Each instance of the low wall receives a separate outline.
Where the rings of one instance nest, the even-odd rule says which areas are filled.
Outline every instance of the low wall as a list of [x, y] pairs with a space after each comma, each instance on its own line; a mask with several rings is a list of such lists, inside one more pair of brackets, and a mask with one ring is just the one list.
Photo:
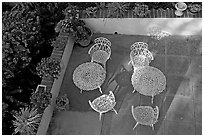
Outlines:
[[68, 65], [69, 59], [71, 55], [74, 43], [75, 42], [71, 39], [72, 38], [62, 34], [58, 36], [58, 40], [56, 40], [55, 44], [54, 42], [55, 46], [58, 45], [63, 48], [59, 49], [61, 48], [54, 49], [52, 55], [50, 56], [56, 58], [60, 59], [62, 64], [63, 68], [60, 74], [60, 77], [57, 79], [53, 81], [51, 79], [47, 78], [43, 78], [41, 84], [44, 84], [49, 87], [51, 87], [47, 89], [52, 91], [50, 91], [52, 94], [52, 98], [51, 105], [50, 105], [46, 108], [42, 117], [41, 122], [38, 129], [37, 134], [38, 135], [46, 135], [49, 125], [50, 122], [52, 117], [53, 111], [55, 107], [55, 101], [59, 93], [61, 87], [62, 81], [64, 77], [64, 74]]
[[106, 19], [100, 18], [85, 18], [84, 20], [88, 26], [90, 26], [94, 32], [99, 33], [104, 33], [113, 34], [116, 32], [119, 34], [138, 35], [147, 35], [148, 33], [149, 28], [154, 27], [158, 27], [162, 29], [163, 31], [167, 31], [173, 35], [202, 35], [202, 18], [119, 18], [121, 19], [113, 18], [104, 18]]

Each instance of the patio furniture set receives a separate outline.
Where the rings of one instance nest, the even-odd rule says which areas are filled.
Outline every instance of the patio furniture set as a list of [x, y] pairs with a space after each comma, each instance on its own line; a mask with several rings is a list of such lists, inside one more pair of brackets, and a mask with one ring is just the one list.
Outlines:
[[[94, 45], [89, 49], [88, 53], [91, 57], [91, 61], [80, 64], [73, 72], [73, 81], [75, 85], [79, 88], [81, 93], [84, 91], [88, 91], [98, 89], [102, 95], [96, 98], [92, 101], [88, 101], [92, 109], [99, 113], [99, 120], [101, 120], [102, 114], [107, 112], [111, 110], [118, 114], [114, 107], [116, 103], [115, 97], [112, 91], [109, 91], [109, 94], [103, 94], [101, 86], [104, 82], [106, 78], [106, 62], [110, 59], [111, 53], [111, 42], [107, 38], [99, 37], [94, 40]], [[133, 66], [134, 72], [131, 78], [131, 83], [134, 89], [132, 93], [136, 91], [143, 95], [152, 97], [152, 104], [155, 95], [160, 94], [165, 89], [166, 85], [166, 78], [164, 74], [157, 68], [148, 65], [154, 58], [152, 54], [148, 49], [148, 44], [143, 42], [136, 42], [130, 46], [130, 51], [131, 49], [130, 56], [130, 60], [128, 64]], [[134, 107], [132, 104], [131, 109], [132, 115], [136, 122], [135, 127], [134, 125], [133, 130], [138, 124], [151, 126], [154, 131], [154, 124], [158, 121], [159, 113], [159, 109], [157, 105], [154, 109], [150, 106], [140, 106]]]

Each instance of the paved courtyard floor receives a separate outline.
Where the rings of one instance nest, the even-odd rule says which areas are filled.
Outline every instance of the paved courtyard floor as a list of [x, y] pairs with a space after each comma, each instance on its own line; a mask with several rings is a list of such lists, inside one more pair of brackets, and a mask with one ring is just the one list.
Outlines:
[[[201, 64], [202, 66], [202, 58], [198, 51], [198, 46], [201, 42], [201, 36], [190, 36], [186, 37], [182, 36], [174, 36], [162, 39], [158, 41], [151, 38], [152, 37], [137, 35], [120, 35], [102, 34], [94, 34], [93, 39], [100, 36], [108, 38], [112, 44], [112, 51], [111, 59], [107, 63], [107, 72], [108, 72], [106, 80], [102, 87], [103, 92], [108, 93], [110, 89], [115, 93], [117, 105], [115, 107], [118, 112], [117, 116], [114, 112], [105, 113], [102, 117], [102, 121], [98, 121], [99, 114], [91, 109], [88, 103], [88, 100], [92, 100], [101, 95], [98, 89], [92, 91], [80, 93], [80, 91], [74, 84], [72, 80], [72, 74], [74, 70], [79, 64], [90, 61], [90, 57], [87, 53], [90, 47], [82, 48], [75, 46], [72, 53], [65, 75], [61, 88], [60, 94], [67, 94], [70, 100], [70, 111], [65, 112], [61, 112], [55, 116], [55, 120], [50, 126], [56, 127], [48, 134], [113, 134], [111, 135], [119, 134], [127, 135], [132, 134], [201, 134], [202, 114], [201, 106], [202, 106], [201, 102], [202, 88], [201, 90], [202, 80], [201, 76], [202, 72]], [[107, 85], [107, 81], [117, 72], [122, 65], [128, 70], [132, 69], [127, 64], [129, 57], [129, 46], [137, 41], [142, 41], [149, 44], [149, 50], [156, 52], [155, 58], [149, 65], [159, 68], [164, 73], [167, 79], [167, 87], [163, 92], [155, 97], [154, 104], [151, 104], [151, 98], [141, 95], [137, 92], [133, 94], [131, 93], [133, 89], [132, 86], [122, 87], [115, 89], [118, 84], [114, 81], [109, 85]], [[131, 114], [131, 105], [137, 106], [140, 105], [148, 105], [153, 107], [158, 106], [160, 110], [159, 119], [158, 123], [155, 124], [155, 130], [153, 131], [150, 126], [146, 126], [138, 125], [135, 130], [132, 129], [135, 123], [135, 122]]]

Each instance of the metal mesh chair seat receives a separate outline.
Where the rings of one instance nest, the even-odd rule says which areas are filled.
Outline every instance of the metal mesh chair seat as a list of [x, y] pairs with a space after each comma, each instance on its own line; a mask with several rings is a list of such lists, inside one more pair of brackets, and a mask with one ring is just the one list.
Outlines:
[[102, 64], [104, 67], [105, 68], [107, 60], [109, 59], [109, 54], [106, 52], [102, 50], [97, 50], [99, 51], [96, 51], [92, 54], [91, 58], [91, 62], [94, 62]]
[[117, 115], [116, 109], [115, 111], [114, 107], [116, 104], [115, 97], [112, 91], [111, 92], [110, 90], [108, 95], [105, 94], [98, 97], [93, 100], [92, 103], [89, 99], [89, 103], [92, 109], [93, 109], [97, 112], [99, 113], [99, 118], [101, 121], [101, 118], [102, 114], [107, 112], [111, 110], [113, 110]]
[[156, 124], [158, 120], [159, 114], [159, 109], [157, 105], [155, 108], [153, 108], [150, 106], [138, 106], [134, 108], [134, 106], [132, 106], [131, 109], [132, 114], [134, 119], [135, 119], [136, 123], [134, 127], [133, 128], [133, 129], [136, 128], [137, 125], [139, 124], [144, 125], [151, 126], [154, 131], [154, 124]]

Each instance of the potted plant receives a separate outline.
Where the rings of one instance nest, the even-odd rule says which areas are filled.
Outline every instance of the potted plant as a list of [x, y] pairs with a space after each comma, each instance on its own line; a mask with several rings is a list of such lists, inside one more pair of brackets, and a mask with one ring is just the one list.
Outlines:
[[183, 11], [184, 11], [187, 9], [187, 5], [183, 2], [179, 2], [175, 4], [175, 8], [176, 8], [175, 14], [178, 16], [182, 16], [183, 15]]
[[61, 66], [60, 61], [54, 58], [44, 58], [40, 61], [42, 62], [39, 62], [36, 68], [37, 72], [37, 74], [41, 77], [45, 76], [46, 77], [50, 77], [56, 79], [59, 77], [62, 67]]
[[69, 108], [69, 100], [67, 96], [67, 94], [65, 94], [62, 96], [57, 97], [56, 102], [56, 106], [57, 110], [61, 111], [62, 110], [68, 110]]
[[37, 89], [36, 90], [32, 95], [30, 99], [31, 101], [31, 105], [36, 108], [38, 108], [38, 112], [41, 113], [43, 113], [46, 107], [51, 104], [51, 102], [52, 94], [48, 91], [46, 91], [46, 89], [44, 85], [38, 85]]
[[90, 43], [92, 38], [93, 33], [92, 32], [87, 26], [78, 26], [77, 28], [77, 32], [75, 37], [76, 41], [76, 42], [80, 44], [80, 46], [85, 47], [89, 46]]
[[55, 31], [58, 32], [67, 33], [72, 36], [74, 41], [84, 47], [88, 46], [91, 41], [92, 33], [92, 32], [86, 25], [84, 21], [79, 19], [79, 10], [74, 6], [70, 6], [72, 7], [67, 7], [64, 11], [65, 19], [60, 21], [55, 28]]

